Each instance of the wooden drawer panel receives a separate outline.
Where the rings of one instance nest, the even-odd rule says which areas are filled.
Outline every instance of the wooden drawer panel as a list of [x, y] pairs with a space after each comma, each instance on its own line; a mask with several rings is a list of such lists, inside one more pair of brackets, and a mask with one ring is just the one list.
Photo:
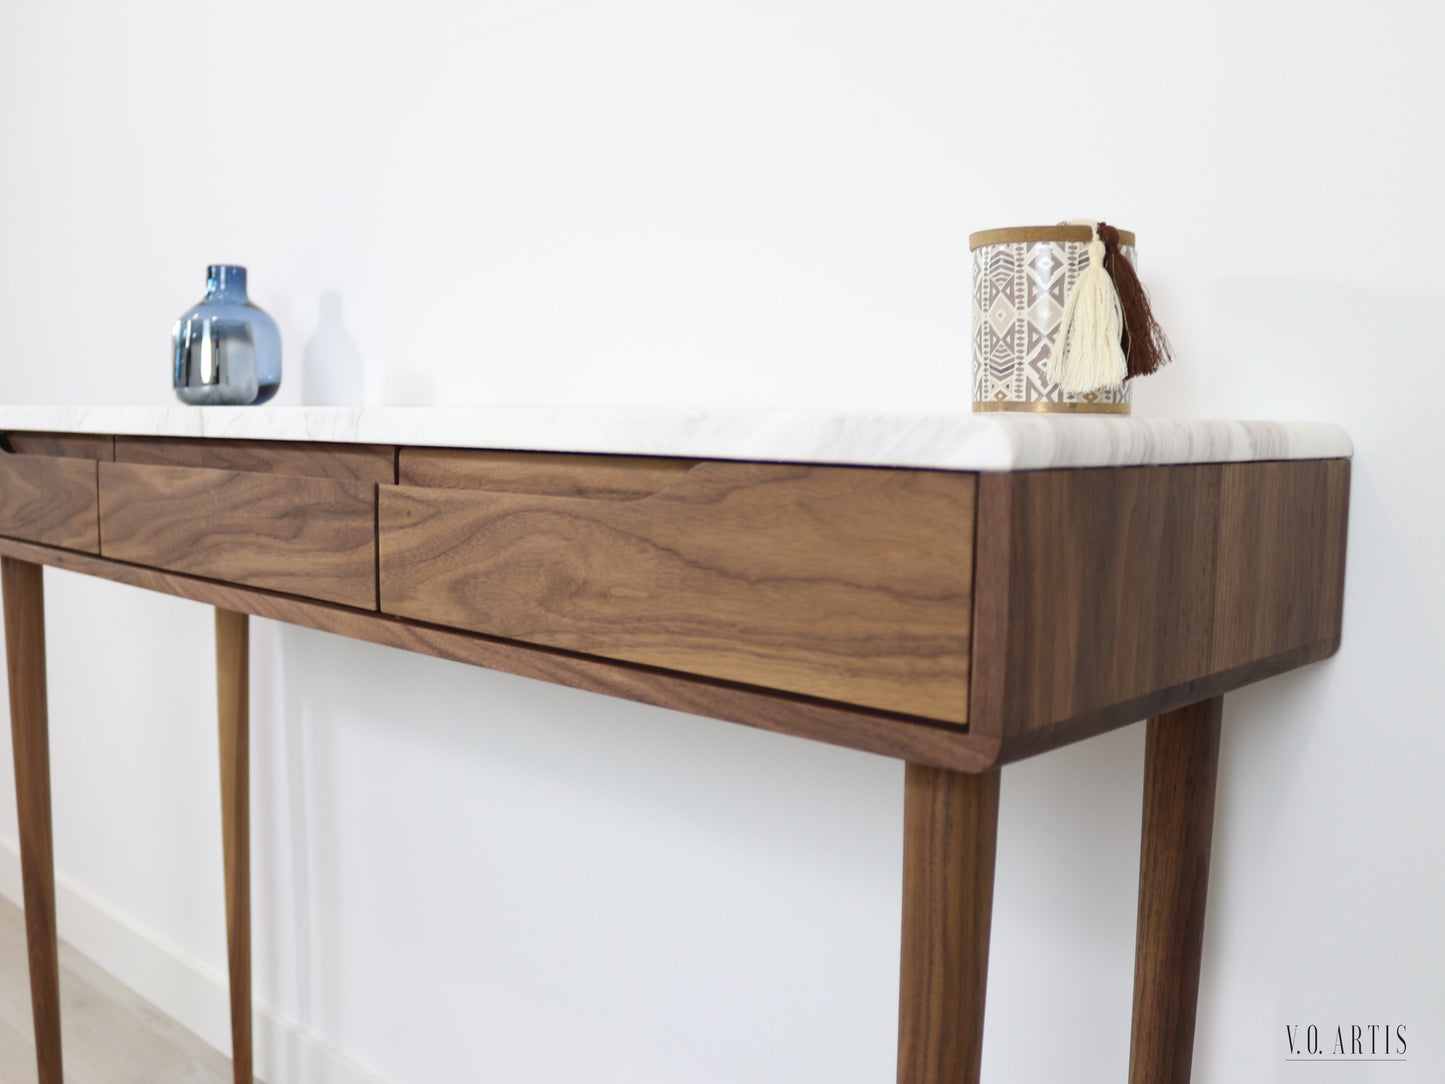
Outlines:
[[6, 450], [21, 454], [95, 460], [113, 460], [115, 438], [108, 436], [27, 431], [5, 433], [4, 440]]
[[93, 553], [99, 552], [96, 478], [97, 462], [89, 459], [3, 453], [0, 457], [0, 535]]
[[984, 475], [980, 484], [972, 732], [1000, 739], [1005, 762], [1215, 695], [1333, 653], [1341, 632], [1351, 461], [1334, 459], [1025, 471]]
[[388, 483], [395, 481], [395, 447], [373, 445], [345, 445], [259, 440], [229, 440], [122, 436], [116, 438], [114, 459], [119, 462], [165, 466], [199, 467], [264, 474], [279, 474]]
[[402, 448], [398, 454], [397, 480], [400, 484], [614, 500], [632, 499], [652, 495], [678, 480], [680, 476], [699, 464], [697, 460], [654, 457], [584, 455], [565, 453], [537, 453], [448, 449]]
[[661, 491], [632, 501], [402, 485], [379, 487], [380, 607], [389, 614], [617, 659], [959, 723], [966, 722], [975, 477], [948, 473], [707, 462], [663, 479]]
[[366, 482], [179, 467], [100, 463], [100, 529], [102, 554], [119, 560], [365, 608], [376, 606], [375, 527], [375, 485]]

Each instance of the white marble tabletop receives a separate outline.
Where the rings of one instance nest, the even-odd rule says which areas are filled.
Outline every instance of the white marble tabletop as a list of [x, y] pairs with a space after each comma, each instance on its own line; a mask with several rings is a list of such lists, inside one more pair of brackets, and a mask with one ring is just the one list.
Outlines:
[[695, 410], [322, 407], [43, 407], [0, 407], [0, 430], [386, 444], [469, 448], [998, 471], [1072, 467], [1348, 457], [1353, 453], [1350, 438], [1339, 426], [1324, 422], [1199, 420], [1093, 415], [935, 413], [921, 414], [770, 412]]

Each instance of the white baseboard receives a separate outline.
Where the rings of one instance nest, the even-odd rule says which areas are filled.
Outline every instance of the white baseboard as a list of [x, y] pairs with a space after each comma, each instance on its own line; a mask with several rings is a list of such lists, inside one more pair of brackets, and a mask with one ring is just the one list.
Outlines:
[[[158, 935], [134, 922], [82, 887], [57, 874], [56, 885], [57, 924], [62, 939], [222, 1053], [230, 1054], [228, 985], [225, 977]], [[389, 1084], [385, 1079], [362, 1066], [274, 1008], [258, 1000], [253, 1005], [254, 1071], [265, 1084]], [[0, 835], [0, 895], [22, 905], [21, 866], [16, 842]]]

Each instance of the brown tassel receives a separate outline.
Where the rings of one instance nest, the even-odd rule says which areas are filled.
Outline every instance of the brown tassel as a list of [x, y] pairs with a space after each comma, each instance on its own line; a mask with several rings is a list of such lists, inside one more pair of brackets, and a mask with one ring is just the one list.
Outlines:
[[1097, 235], [1105, 242], [1105, 268], [1113, 280], [1121, 305], [1124, 321], [1123, 345], [1127, 361], [1128, 378], [1151, 374], [1172, 360], [1172, 349], [1166, 335], [1154, 316], [1147, 292], [1140, 281], [1130, 260], [1121, 252], [1119, 229], [1100, 222]]

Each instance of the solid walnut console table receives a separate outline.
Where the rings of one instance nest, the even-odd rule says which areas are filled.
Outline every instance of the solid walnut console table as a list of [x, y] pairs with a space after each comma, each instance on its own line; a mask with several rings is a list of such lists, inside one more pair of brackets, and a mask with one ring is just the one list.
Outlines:
[[1001, 765], [1149, 716], [1130, 1081], [1141, 1084], [1189, 1079], [1223, 692], [1333, 654], [1340, 638], [1351, 445], [1342, 430], [1323, 424], [1148, 421], [1115, 417], [855, 416], [488, 411], [0, 408], [0, 554], [31, 984], [40, 1082], [62, 1081], [50, 807], [41, 565], [52, 565], [194, 600], [216, 607], [225, 876], [236, 1081], [251, 1080], [247, 682], [249, 614], [906, 760], [899, 1076], [901, 1084], [976, 1081], [979, 1072]]

